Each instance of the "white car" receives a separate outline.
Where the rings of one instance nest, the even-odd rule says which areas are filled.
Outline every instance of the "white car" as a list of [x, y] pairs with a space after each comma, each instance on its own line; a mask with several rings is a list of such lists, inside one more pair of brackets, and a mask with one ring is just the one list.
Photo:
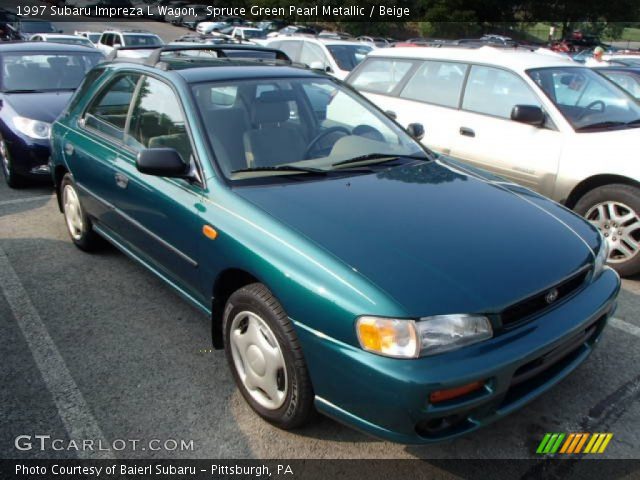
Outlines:
[[356, 42], [344, 41], [300, 36], [286, 37], [279, 36], [271, 39], [265, 44], [269, 47], [278, 49], [286, 53], [292, 61], [304, 64], [314, 69], [323, 70], [335, 77], [343, 80], [355, 66], [359, 64], [373, 49], [371, 46]]
[[92, 44], [96, 45], [99, 41], [102, 34], [101, 32], [89, 31], [77, 31], [77, 29], [74, 33], [75, 36], [80, 36], [88, 39]]
[[95, 48], [95, 45], [88, 39], [84, 37], [80, 36], [73, 35], [55, 34], [37, 34], [30, 37], [29, 41], [40, 42], [50, 42], [63, 44], [84, 46], [92, 48]]
[[237, 41], [242, 42], [246, 41], [258, 44], [265, 45], [267, 42], [267, 32], [258, 28], [252, 27], [234, 27], [230, 35], [233, 39]]
[[[426, 133], [422, 142], [435, 151], [456, 157], [537, 191], [563, 204], [588, 218], [605, 236], [610, 247], [609, 264], [624, 276], [640, 272], [640, 163], [637, 158], [640, 145], [640, 105], [614, 84], [593, 70], [559, 57], [515, 49], [506, 50], [486, 46], [478, 49], [446, 48], [399, 48], [375, 50], [352, 72], [347, 81], [384, 110], [393, 111], [401, 125], [422, 123]], [[500, 225], [499, 219], [488, 219], [487, 228], [503, 228], [508, 238], [509, 225]]]
[[125, 46], [134, 46], [154, 48], [164, 45], [164, 42], [155, 34], [143, 31], [131, 30], [125, 30], [121, 31], [113, 30], [104, 31], [97, 44], [97, 48], [104, 52], [106, 55], [112, 52], [114, 48]]

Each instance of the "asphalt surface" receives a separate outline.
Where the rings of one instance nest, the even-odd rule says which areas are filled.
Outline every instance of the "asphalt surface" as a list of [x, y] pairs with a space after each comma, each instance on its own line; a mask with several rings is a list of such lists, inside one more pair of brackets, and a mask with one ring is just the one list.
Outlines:
[[[624, 280], [615, 322], [608, 326], [599, 345], [591, 357], [568, 378], [532, 404], [485, 429], [449, 443], [427, 446], [404, 446], [373, 439], [321, 416], [314, 425], [295, 432], [283, 432], [262, 421], [250, 410], [235, 387], [222, 351], [210, 351], [210, 328], [208, 319], [190, 306], [152, 274], [111, 247], [92, 255], [73, 247], [49, 186], [38, 186], [13, 191], [0, 184], [0, 379], [0, 458], [353, 458], [408, 458], [431, 459], [466, 458], [536, 458], [535, 449], [546, 432], [612, 432], [614, 436], [602, 458], [639, 458], [640, 394], [640, 278]], [[17, 450], [14, 440], [20, 435], [48, 435], [53, 439], [82, 441], [87, 438], [112, 446], [117, 439], [127, 442], [125, 450], [90, 453], [46, 448], [43, 452], [35, 439], [30, 450]], [[153, 439], [192, 442], [193, 449], [151, 450], [147, 442]], [[162, 24], [144, 24], [167, 39], [185, 30]], [[69, 31], [83, 26], [72, 24], [60, 24]], [[131, 440], [141, 440], [136, 449], [131, 448]], [[432, 464], [424, 464], [424, 469], [438, 469]]]

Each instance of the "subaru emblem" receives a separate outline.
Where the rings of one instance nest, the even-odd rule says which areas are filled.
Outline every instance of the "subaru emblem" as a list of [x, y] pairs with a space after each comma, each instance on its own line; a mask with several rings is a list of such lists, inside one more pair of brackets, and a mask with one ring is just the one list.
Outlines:
[[555, 288], [547, 292], [547, 293], [545, 297], [546, 302], [549, 304], [553, 303], [558, 297], [559, 293], [557, 288]]

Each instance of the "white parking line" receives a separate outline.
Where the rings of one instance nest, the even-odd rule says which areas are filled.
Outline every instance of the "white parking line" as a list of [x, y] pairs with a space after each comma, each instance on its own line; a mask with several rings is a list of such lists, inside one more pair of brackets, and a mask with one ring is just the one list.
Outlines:
[[45, 199], [49, 200], [47, 199], [53, 198], [53, 195], [42, 195], [38, 196], [28, 197], [14, 199], [10, 200], [0, 201], [0, 207], [3, 206], [8, 205], [25, 203]]
[[625, 332], [635, 336], [640, 337], [640, 327], [623, 320], [614, 317], [609, 320], [609, 324], [614, 327]]
[[[26, 340], [44, 381], [55, 402], [60, 417], [71, 440], [75, 440], [80, 445], [83, 440], [89, 439], [104, 446], [110, 445], [105, 439], [102, 432], [49, 333], [13, 268], [4, 250], [0, 247], [0, 288]], [[108, 450], [85, 450], [79, 449], [76, 453], [79, 458], [115, 458]]]

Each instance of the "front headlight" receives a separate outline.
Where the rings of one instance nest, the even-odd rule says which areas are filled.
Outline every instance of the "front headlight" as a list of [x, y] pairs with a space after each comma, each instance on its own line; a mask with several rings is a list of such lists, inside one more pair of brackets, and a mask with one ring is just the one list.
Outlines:
[[386, 356], [400, 358], [414, 358], [431, 355], [453, 350], [491, 338], [493, 334], [491, 325], [487, 317], [476, 315], [452, 314], [454, 315], [441, 315], [423, 318], [418, 321], [402, 319], [394, 319], [365, 316], [358, 318], [356, 325], [358, 339], [362, 348], [371, 352]]
[[605, 266], [608, 259], [610, 248], [609, 243], [605, 237], [601, 235], [601, 242], [600, 249], [597, 254], [595, 259], [594, 266], [594, 277], [601, 273]]
[[18, 116], [13, 118], [13, 122], [17, 130], [28, 137], [36, 139], [48, 139], [50, 135], [50, 129], [51, 125], [48, 123], [36, 120]]

